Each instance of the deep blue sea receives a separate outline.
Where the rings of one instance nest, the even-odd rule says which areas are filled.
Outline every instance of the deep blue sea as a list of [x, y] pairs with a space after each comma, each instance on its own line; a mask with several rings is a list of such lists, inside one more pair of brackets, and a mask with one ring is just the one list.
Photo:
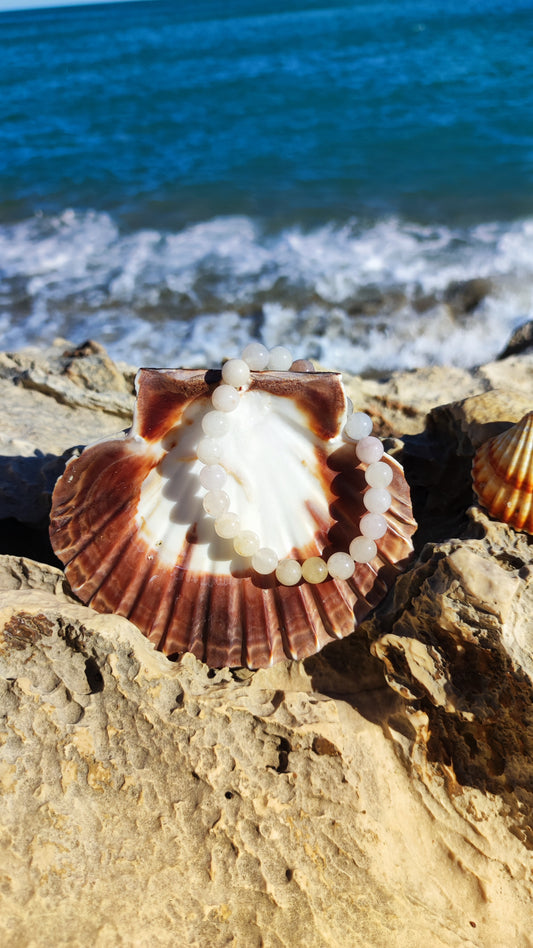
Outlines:
[[106, 345], [113, 356], [142, 365], [214, 365], [254, 336], [269, 345], [282, 343], [333, 368], [355, 371], [385, 371], [443, 362], [473, 366], [497, 355], [516, 326], [533, 317], [533, 0], [196, 0], [138, 2], [0, 13], [0, 345], [4, 350], [63, 337], [79, 343], [91, 336]]

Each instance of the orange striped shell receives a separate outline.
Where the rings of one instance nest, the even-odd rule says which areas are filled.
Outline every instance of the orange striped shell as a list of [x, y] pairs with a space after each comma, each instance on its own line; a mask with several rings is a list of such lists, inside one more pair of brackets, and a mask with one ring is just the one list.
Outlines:
[[[233, 666], [264, 667], [287, 658], [300, 659], [316, 652], [329, 642], [351, 633], [381, 599], [410, 560], [414, 523], [408, 486], [398, 461], [384, 456], [393, 473], [387, 533], [377, 542], [378, 552], [372, 563], [358, 564], [352, 580], [329, 579], [317, 585], [280, 586], [274, 575], [258, 577], [244, 560], [236, 561], [230, 541], [218, 539], [202, 507], [195, 448], [203, 415], [211, 409], [211, 396], [221, 372], [198, 370], [141, 369], [137, 378], [138, 396], [131, 431], [100, 441], [69, 462], [54, 490], [50, 534], [54, 551], [65, 564], [66, 577], [79, 597], [100, 612], [113, 612], [128, 617], [161, 651], [173, 658], [189, 651], [213, 667]], [[356, 461], [354, 446], [344, 443], [341, 434], [346, 414], [346, 399], [340, 376], [334, 373], [252, 372], [252, 382], [239, 412], [252, 423], [235, 443], [231, 464], [231, 488], [235, 490], [235, 502], [259, 517], [259, 534], [269, 540], [269, 529], [284, 540], [283, 554], [300, 559], [348, 548], [364, 512], [365, 465]]]
[[530, 411], [517, 423], [499, 435], [485, 442], [478, 450], [474, 458], [472, 472], [474, 489], [480, 503], [488, 512], [494, 518], [508, 524], [518, 530], [533, 533], [533, 412]]

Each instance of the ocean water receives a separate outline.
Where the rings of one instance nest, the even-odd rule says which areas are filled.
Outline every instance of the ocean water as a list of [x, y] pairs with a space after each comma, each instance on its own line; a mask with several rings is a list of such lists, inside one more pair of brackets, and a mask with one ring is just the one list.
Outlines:
[[78, 344], [91, 336], [105, 344], [113, 357], [144, 365], [213, 365], [252, 338], [290, 345], [297, 356], [317, 358], [331, 368], [367, 373], [439, 363], [473, 366], [497, 355], [515, 328], [533, 317], [533, 7], [531, 0], [332, 0], [200, 0], [154, 1], [0, 13], [0, 344], [5, 350], [64, 336]]

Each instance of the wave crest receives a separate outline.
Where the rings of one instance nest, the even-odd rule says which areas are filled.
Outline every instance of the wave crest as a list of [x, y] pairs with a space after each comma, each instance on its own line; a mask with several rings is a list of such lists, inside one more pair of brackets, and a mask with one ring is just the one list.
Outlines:
[[106, 345], [112, 356], [137, 364], [203, 365], [217, 363], [254, 336], [269, 345], [288, 343], [299, 357], [318, 358], [322, 363], [353, 372], [382, 371], [442, 363], [472, 367], [497, 355], [516, 326], [533, 316], [533, 261], [530, 254], [533, 220], [486, 223], [471, 228], [427, 227], [389, 217], [367, 225], [355, 219], [341, 225], [332, 222], [308, 231], [296, 226], [271, 234], [259, 222], [243, 216], [222, 217], [194, 224], [172, 234], [149, 229], [123, 234], [108, 213], [66, 211], [55, 217], [41, 216], [0, 228], [0, 327], [6, 348], [49, 342], [58, 335], [78, 343], [91, 336]]

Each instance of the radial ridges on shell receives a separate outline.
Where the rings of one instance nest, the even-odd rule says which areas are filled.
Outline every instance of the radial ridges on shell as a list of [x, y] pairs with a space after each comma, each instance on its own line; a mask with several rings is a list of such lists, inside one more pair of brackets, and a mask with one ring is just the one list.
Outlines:
[[513, 425], [501, 434], [483, 443], [474, 457], [472, 472], [474, 489], [481, 505], [487, 509], [491, 516], [519, 530], [533, 534], [533, 411], [529, 411], [517, 424]]
[[[376, 554], [369, 562], [358, 563], [350, 579], [331, 578], [315, 560], [348, 550], [367, 511], [362, 497], [371, 489], [364, 479], [368, 465], [360, 461], [342, 433], [346, 418], [346, 399], [340, 375], [332, 372], [252, 370], [221, 443], [220, 461], [226, 476], [225, 492], [243, 527], [240, 549], [257, 534], [265, 549], [274, 548], [280, 557], [303, 563], [311, 581], [301, 579], [293, 585], [282, 585], [273, 573], [262, 574], [251, 568], [251, 560], [237, 553], [231, 540], [217, 535], [212, 518], [204, 511], [198, 445], [206, 436], [201, 421], [213, 410], [212, 395], [221, 380], [220, 371], [143, 369], [137, 375], [137, 401], [131, 430], [86, 448], [80, 456], [69, 462], [54, 491], [50, 533], [52, 544], [78, 597], [97, 610], [125, 615], [165, 654], [174, 658], [188, 651], [213, 667], [236, 666], [263, 667], [288, 658], [297, 659], [311, 655], [332, 640], [349, 635], [383, 597], [412, 554], [411, 537], [415, 529], [408, 487], [399, 463], [385, 455], [380, 463], [391, 469], [390, 506], [384, 515], [387, 531], [375, 541]], [[223, 391], [221, 405], [233, 409]]]

